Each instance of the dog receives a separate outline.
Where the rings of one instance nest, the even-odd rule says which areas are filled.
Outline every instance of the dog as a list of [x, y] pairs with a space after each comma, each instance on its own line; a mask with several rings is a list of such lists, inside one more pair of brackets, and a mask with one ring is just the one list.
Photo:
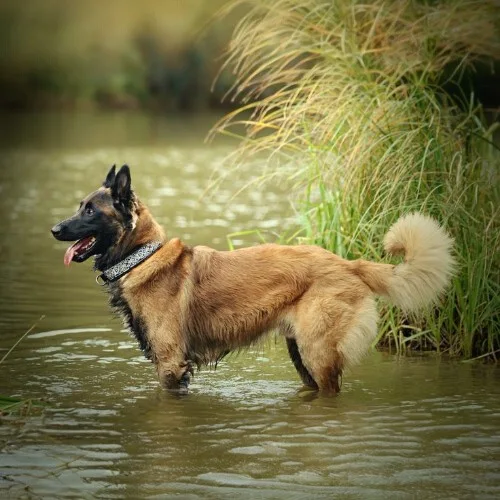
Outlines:
[[368, 350], [376, 335], [378, 316], [374, 296], [384, 296], [405, 312], [412, 312], [434, 302], [446, 288], [453, 273], [452, 239], [434, 219], [418, 213], [402, 216], [389, 230], [384, 239], [385, 252], [404, 256], [404, 262], [396, 265], [361, 260], [346, 260], [318, 246], [265, 244], [231, 251], [218, 251], [205, 246], [189, 247], [177, 238], [170, 239], [132, 189], [130, 170], [125, 164], [117, 173], [113, 165], [102, 186], [83, 199], [77, 212], [51, 229], [53, 236], [60, 241], [76, 241], [66, 251], [63, 263], [83, 262], [93, 255], [99, 282], [108, 289], [111, 307], [122, 316], [127, 327], [135, 336], [145, 356], [154, 363], [160, 383], [165, 389], [187, 393], [194, 366], [216, 363], [231, 351], [250, 345], [271, 330], [278, 330], [285, 338], [291, 359], [303, 383], [314, 390], [334, 394], [339, 393], [343, 371], [358, 361]]

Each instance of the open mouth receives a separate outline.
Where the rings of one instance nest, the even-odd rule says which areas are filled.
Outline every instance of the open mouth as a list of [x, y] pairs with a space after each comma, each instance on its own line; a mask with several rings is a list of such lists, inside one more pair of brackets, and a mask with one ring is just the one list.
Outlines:
[[77, 241], [68, 248], [65, 253], [64, 258], [64, 265], [69, 266], [72, 261], [82, 262], [88, 258], [91, 254], [91, 249], [95, 246], [96, 242], [96, 238], [93, 236], [88, 236], [90, 237], [83, 238]]

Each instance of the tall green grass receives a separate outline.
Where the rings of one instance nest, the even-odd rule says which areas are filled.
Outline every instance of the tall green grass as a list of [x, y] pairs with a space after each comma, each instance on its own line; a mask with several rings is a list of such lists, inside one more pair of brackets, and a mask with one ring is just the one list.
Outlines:
[[[411, 320], [386, 304], [382, 306], [383, 317], [378, 342], [402, 352], [408, 349], [430, 349], [469, 359], [476, 356], [494, 357], [500, 347], [500, 199], [498, 186], [499, 154], [492, 141], [493, 127], [487, 128], [475, 96], [460, 93], [458, 82], [477, 61], [500, 60], [499, 22], [494, 4], [486, 1], [466, 0], [447, 2], [320, 0], [233, 1], [231, 7], [245, 3], [252, 7], [235, 29], [225, 64], [237, 75], [232, 95], [245, 103], [218, 123], [213, 131], [241, 137], [234, 163], [260, 152], [269, 154], [262, 176], [283, 176], [294, 186], [304, 241], [323, 246], [344, 257], [383, 260], [381, 240], [386, 230], [402, 214], [417, 210], [435, 216], [455, 238], [459, 271], [438, 309], [427, 312], [421, 320]], [[455, 88], [453, 100], [443, 89]]]

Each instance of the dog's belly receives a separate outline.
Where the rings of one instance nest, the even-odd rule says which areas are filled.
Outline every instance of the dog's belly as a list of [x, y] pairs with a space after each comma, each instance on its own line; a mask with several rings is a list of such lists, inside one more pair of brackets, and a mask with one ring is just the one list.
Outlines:
[[270, 330], [276, 326], [275, 318], [268, 313], [256, 310], [250, 310], [243, 314], [238, 314], [227, 311], [218, 311], [208, 315], [204, 313], [191, 315], [185, 326], [185, 336], [187, 340], [188, 357], [198, 363], [204, 363], [215, 362], [228, 353], [248, 346], [255, 342]]

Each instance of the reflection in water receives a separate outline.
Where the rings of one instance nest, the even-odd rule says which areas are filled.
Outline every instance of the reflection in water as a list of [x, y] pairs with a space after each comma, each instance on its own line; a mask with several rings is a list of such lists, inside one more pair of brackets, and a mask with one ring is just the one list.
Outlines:
[[52, 224], [75, 209], [81, 196], [96, 187], [112, 162], [131, 164], [135, 188], [170, 233], [194, 244], [203, 243], [226, 249], [227, 233], [258, 228], [280, 232], [291, 223], [281, 215], [289, 213], [288, 202], [281, 189], [243, 191], [234, 201], [230, 196], [255, 175], [251, 165], [230, 178], [212, 198], [204, 195], [209, 176], [228, 150], [226, 146], [206, 147], [178, 131], [175, 139], [126, 146], [109, 134], [109, 147], [103, 137], [92, 137], [88, 149], [68, 139], [63, 148], [11, 149], [2, 155], [1, 185], [0, 270], [0, 348], [5, 351], [43, 313], [46, 317], [2, 366], [0, 393], [46, 399], [51, 406], [42, 414], [17, 422], [5, 417], [0, 428], [0, 495], [11, 497], [136, 498], [151, 497], [212, 498], [494, 498], [500, 496], [500, 386], [497, 368], [449, 362], [431, 358], [400, 359], [376, 352], [346, 377], [340, 398], [319, 398], [309, 391], [302, 391], [280, 337], [222, 362], [216, 370], [197, 373], [189, 397], [167, 395], [158, 388], [152, 365], [144, 359], [135, 342], [110, 315], [103, 292], [95, 283], [89, 264], [62, 266], [64, 244], [53, 240], [48, 231]]

